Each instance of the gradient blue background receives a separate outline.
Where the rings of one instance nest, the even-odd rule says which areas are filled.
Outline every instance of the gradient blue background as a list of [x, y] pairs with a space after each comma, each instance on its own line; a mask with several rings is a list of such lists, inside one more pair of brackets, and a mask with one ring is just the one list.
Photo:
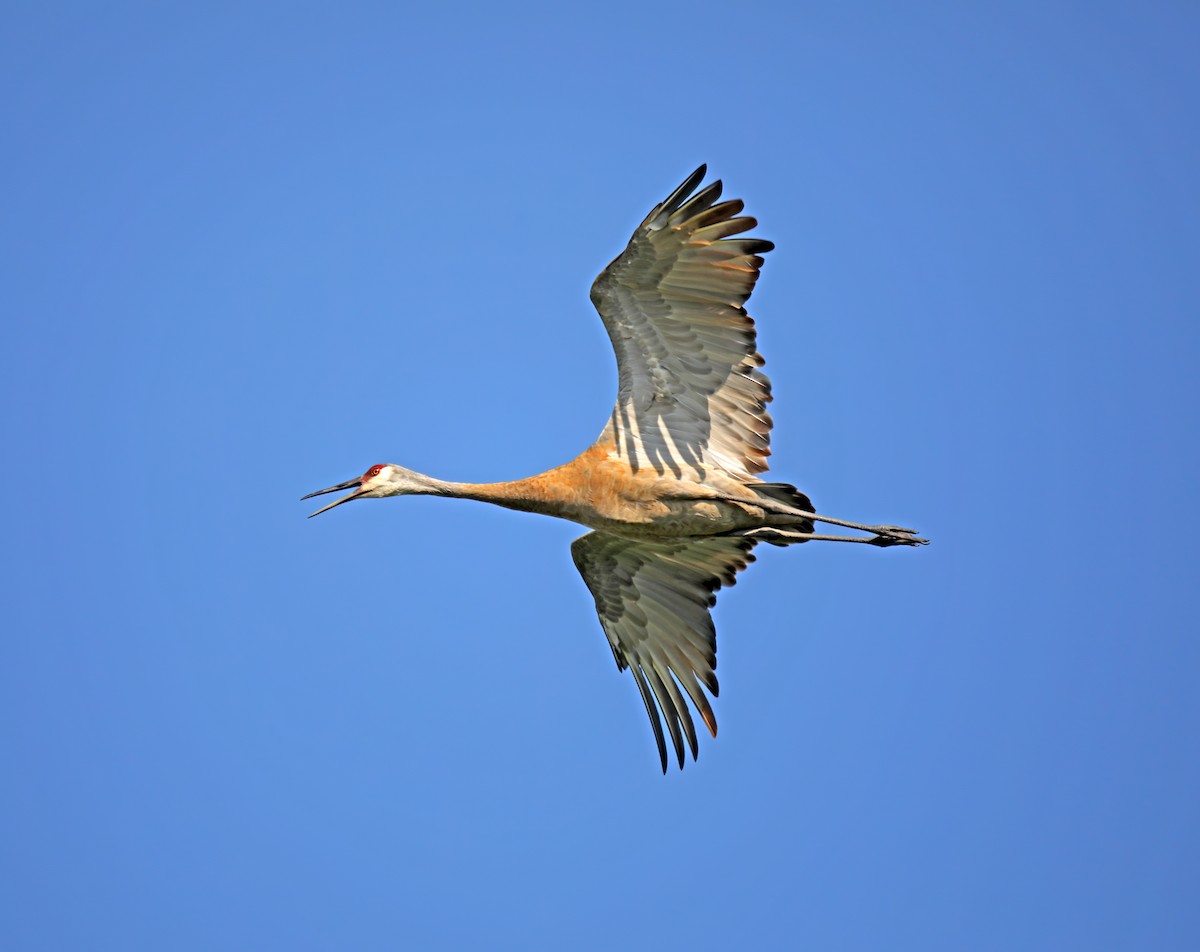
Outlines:
[[[0, 715], [0, 945], [9, 950], [526, 948], [1189, 949], [1200, 947], [1200, 720], [1195, 521], [1200, 201], [1200, 17], [1186, 4], [604, 4], [585, 6], [215, 5], [164, 12], [155, 5], [7, 4], [0, 18], [4, 204], [0, 225], [4, 344], [0, 351], [6, 503]], [[419, 499], [354, 504], [310, 522], [300, 496], [389, 460], [453, 480], [515, 479], [566, 461], [600, 432], [615, 392], [615, 365], [586, 289], [652, 205], [704, 160], [777, 243], [751, 305], [776, 393], [773, 475], [800, 484], [827, 514], [917, 526], [935, 541], [922, 551], [827, 546], [769, 549], [718, 606], [721, 737], [663, 779], [633, 681], [617, 672], [567, 548], [578, 527], [466, 503]]]

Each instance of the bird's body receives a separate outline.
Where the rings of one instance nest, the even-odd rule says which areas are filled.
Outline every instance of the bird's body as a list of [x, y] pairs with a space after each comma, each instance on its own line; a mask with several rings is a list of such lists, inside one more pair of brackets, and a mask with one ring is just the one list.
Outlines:
[[[604, 321], [618, 358], [618, 400], [600, 439], [568, 464], [522, 480], [485, 484], [447, 482], [391, 464], [378, 464], [359, 477], [309, 496], [355, 487], [354, 491], [319, 512], [353, 499], [418, 494], [466, 498], [570, 520], [593, 530], [572, 543], [572, 556], [592, 595], [619, 668], [632, 670], [654, 729], [664, 772], [668, 761], [659, 708], [682, 768], [685, 739], [695, 758], [699, 748], [685, 694], [715, 737], [716, 721], [701, 685], [716, 697], [715, 634], [709, 612], [716, 591], [752, 560], [751, 550], [759, 540], [782, 546], [816, 540], [863, 542], [881, 546], [922, 544], [911, 531], [890, 526], [867, 526], [816, 515], [807, 496], [788, 484], [764, 482], [771, 420], [765, 409], [771, 391], [755, 346], [755, 327], [742, 306], [753, 290], [769, 241], [732, 237], [755, 227], [755, 219], [739, 216], [741, 201], [720, 202], [720, 181], [696, 192], [706, 170], [702, 166], [647, 216], [623, 252], [594, 282], [591, 296]], [[869, 537], [817, 535], [814, 521], [868, 531]]]
[[557, 517], [624, 538], [654, 540], [702, 537], [761, 527], [811, 525], [806, 519], [768, 512], [753, 485], [774, 486], [756, 481], [747, 484], [718, 471], [704, 482], [685, 480], [648, 470], [633, 473], [612, 442], [597, 442], [570, 462], [543, 473], [515, 481], [481, 484], [431, 480], [428, 494], [470, 499], [495, 504], [506, 508]]

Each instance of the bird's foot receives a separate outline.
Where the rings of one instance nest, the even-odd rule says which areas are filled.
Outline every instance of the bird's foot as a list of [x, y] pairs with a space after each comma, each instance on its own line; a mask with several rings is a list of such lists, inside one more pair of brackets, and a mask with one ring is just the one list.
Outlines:
[[896, 526], [887, 525], [871, 526], [866, 528], [870, 531], [880, 535], [899, 534], [911, 536], [915, 535], [916, 530]]
[[929, 540], [917, 537], [916, 530], [894, 526], [882, 525], [867, 527], [867, 530], [875, 534], [876, 538], [870, 540], [871, 544], [880, 546], [903, 545], [927, 545]]
[[914, 530], [904, 530], [908, 535], [878, 535], [871, 539], [867, 540], [869, 543], [881, 547], [888, 547], [898, 545], [908, 545], [912, 546], [929, 545], [929, 540], [917, 537]]

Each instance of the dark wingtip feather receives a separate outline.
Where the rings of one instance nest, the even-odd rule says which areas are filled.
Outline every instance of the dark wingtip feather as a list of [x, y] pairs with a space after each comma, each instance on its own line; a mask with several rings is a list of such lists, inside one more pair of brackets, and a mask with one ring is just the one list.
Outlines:
[[681, 214], [685, 214], [693, 217], [703, 213], [720, 198], [723, 187], [721, 180], [716, 180], [686, 201], [681, 207]]
[[653, 728], [661, 763], [662, 773], [666, 775], [668, 764], [667, 751], [661, 721], [649, 687], [639, 664], [635, 663], [630, 664], [630, 670], [636, 681]]
[[739, 242], [739, 249], [743, 254], [758, 255], [764, 254], [773, 250], [776, 247], [772, 241], [765, 239], [733, 239]]
[[676, 704], [662, 678], [652, 665], [644, 667], [643, 672], [660, 706], [681, 770], [685, 762], [685, 755]]
[[702, 181], [707, 171], [707, 164], [702, 164], [679, 185], [662, 203], [661, 210], [664, 214], [669, 214], [677, 210]]

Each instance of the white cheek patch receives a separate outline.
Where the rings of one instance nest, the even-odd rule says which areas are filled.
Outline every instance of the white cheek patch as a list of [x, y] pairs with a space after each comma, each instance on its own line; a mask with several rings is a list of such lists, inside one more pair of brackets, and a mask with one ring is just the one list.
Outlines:
[[384, 488], [388, 483], [393, 467], [389, 465], [385, 465], [375, 475], [363, 481], [361, 488], [364, 493], [372, 494]]

